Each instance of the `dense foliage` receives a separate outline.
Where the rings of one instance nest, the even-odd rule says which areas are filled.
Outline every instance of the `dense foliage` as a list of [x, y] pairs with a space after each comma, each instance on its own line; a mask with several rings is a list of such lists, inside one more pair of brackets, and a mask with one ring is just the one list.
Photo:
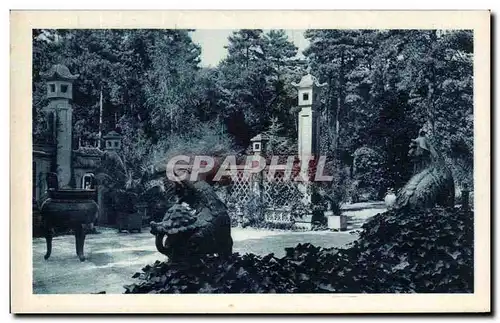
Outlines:
[[359, 238], [348, 249], [319, 248], [307, 243], [286, 249], [286, 256], [278, 258], [271, 254], [262, 257], [252, 254], [234, 254], [226, 261], [213, 256], [178, 264], [158, 261], [145, 267], [133, 276], [138, 282], [125, 286], [125, 293], [414, 293], [473, 293], [474, 287], [473, 216], [472, 212], [453, 209], [434, 208], [426, 211], [391, 211], [379, 214], [365, 224]]
[[42, 107], [46, 105], [44, 83], [38, 74], [56, 63], [66, 64], [72, 73], [80, 75], [74, 85], [74, 143], [97, 139], [99, 129], [99, 113], [102, 94], [104, 132], [117, 128], [122, 132], [124, 160], [134, 179], [141, 175], [141, 168], [181, 148], [208, 154], [223, 154], [246, 150], [253, 135], [264, 132], [271, 136], [270, 153], [286, 154], [295, 152], [297, 132], [297, 94], [291, 83], [299, 81], [309, 64], [312, 74], [328, 84], [321, 99], [322, 154], [339, 158], [343, 164], [352, 165], [353, 153], [364, 145], [382, 152], [384, 159], [383, 181], [374, 189], [384, 191], [386, 186], [399, 187], [409, 178], [407, 150], [409, 140], [415, 137], [418, 129], [424, 125], [434, 134], [440, 148], [453, 170], [458, 185], [467, 182], [472, 187], [473, 139], [472, 68], [473, 32], [465, 30], [446, 31], [421, 30], [306, 30], [305, 36], [309, 43], [302, 60], [298, 58], [298, 50], [282, 30], [237, 30], [230, 35], [227, 46], [228, 56], [215, 67], [200, 67], [200, 47], [191, 40], [191, 30], [33, 30], [33, 135], [36, 142], [44, 139]]
[[376, 200], [382, 199], [385, 192], [380, 189], [390, 186], [388, 184], [389, 173], [385, 162], [385, 158], [378, 152], [373, 149], [364, 146], [355, 150], [353, 157], [353, 176], [354, 180], [352, 184], [356, 190], [357, 196], [357, 201]]

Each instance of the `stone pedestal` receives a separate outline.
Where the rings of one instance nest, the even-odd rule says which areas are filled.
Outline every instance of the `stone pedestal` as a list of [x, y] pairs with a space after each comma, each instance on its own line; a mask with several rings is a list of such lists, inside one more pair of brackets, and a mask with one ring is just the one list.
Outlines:
[[345, 231], [347, 228], [347, 221], [346, 217], [343, 215], [334, 215], [331, 211], [324, 212], [327, 219], [327, 228], [341, 231]]

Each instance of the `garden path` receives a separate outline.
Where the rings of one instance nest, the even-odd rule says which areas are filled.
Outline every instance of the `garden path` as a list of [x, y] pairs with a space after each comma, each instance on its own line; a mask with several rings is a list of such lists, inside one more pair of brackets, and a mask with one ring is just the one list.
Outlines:
[[[163, 260], [164, 256], [157, 252], [154, 243], [154, 238], [147, 229], [140, 233], [116, 233], [115, 229], [99, 228], [99, 234], [88, 235], [86, 240], [85, 249], [87, 261], [81, 263], [76, 256], [73, 236], [60, 236], [54, 238], [52, 255], [47, 262], [43, 258], [45, 251], [45, 240], [41, 238], [33, 238], [33, 292], [37, 294], [86, 294], [104, 291], [109, 294], [114, 293], [123, 293], [123, 285], [133, 283], [132, 275], [146, 265], [153, 263], [157, 260]], [[247, 228], [232, 228], [232, 235], [234, 242], [234, 252], [244, 253], [249, 252], [261, 255], [273, 253], [278, 257], [284, 256], [286, 247], [293, 247], [300, 243], [308, 242], [321, 247], [343, 247], [352, 242], [357, 238], [356, 230], [370, 217], [380, 212], [384, 211], [379, 203], [361, 205], [350, 205], [345, 207], [345, 213], [348, 218], [348, 231], [344, 232], [319, 231], [297, 232], [263, 230]]]

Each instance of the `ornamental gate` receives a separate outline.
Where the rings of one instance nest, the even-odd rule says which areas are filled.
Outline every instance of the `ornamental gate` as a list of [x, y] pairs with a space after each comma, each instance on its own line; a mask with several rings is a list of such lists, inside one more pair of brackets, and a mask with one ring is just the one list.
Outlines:
[[271, 179], [268, 175], [268, 165], [261, 173], [253, 174], [245, 174], [243, 169], [238, 169], [237, 175], [232, 178], [226, 187], [225, 193], [220, 197], [228, 204], [229, 213], [237, 218], [241, 217], [246, 214], [254, 215], [255, 213], [262, 212], [265, 222], [282, 223], [294, 223], [294, 212], [304, 207], [307, 203], [307, 195], [303, 191], [307, 188], [304, 183], [297, 182], [285, 177], [284, 171], [277, 170]]
[[270, 222], [287, 223], [294, 221], [292, 212], [294, 212], [299, 203], [303, 204], [304, 196], [299, 187], [299, 183], [285, 178], [284, 172], [277, 172], [273, 179], [264, 179], [262, 183], [263, 199], [265, 207], [264, 210], [264, 216], [265, 220]]

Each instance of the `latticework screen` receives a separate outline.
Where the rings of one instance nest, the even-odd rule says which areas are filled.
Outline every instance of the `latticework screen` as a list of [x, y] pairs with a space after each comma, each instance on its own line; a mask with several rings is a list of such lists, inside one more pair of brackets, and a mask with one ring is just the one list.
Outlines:
[[266, 176], [261, 177], [255, 174], [249, 177], [243, 175], [243, 172], [238, 173], [237, 178], [231, 180], [228, 189], [225, 202], [230, 204], [230, 213], [241, 212], [252, 198], [261, 198], [261, 203], [266, 221], [288, 223], [293, 221], [292, 208], [303, 200], [304, 194], [298, 186], [303, 184], [285, 178], [284, 172], [275, 172], [273, 179]]
[[229, 189], [229, 197], [232, 202], [243, 207], [250, 200], [251, 196], [251, 187], [252, 181], [251, 177], [244, 176], [243, 172], [238, 172], [237, 179], [232, 179]]
[[299, 183], [291, 180], [287, 180], [284, 176], [284, 172], [277, 172], [274, 177], [275, 178], [270, 179], [266, 177], [262, 184], [263, 196], [265, 205], [269, 208], [288, 209], [294, 204], [301, 200], [302, 200], [303, 196], [302, 192], [298, 188]]

